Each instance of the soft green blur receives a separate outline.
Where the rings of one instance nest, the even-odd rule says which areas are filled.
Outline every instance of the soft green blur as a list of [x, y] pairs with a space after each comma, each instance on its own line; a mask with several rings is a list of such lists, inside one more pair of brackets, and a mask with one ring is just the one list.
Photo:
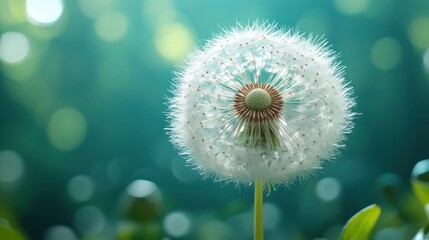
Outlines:
[[[411, 190], [410, 177], [414, 165], [429, 155], [429, 0], [357, 0], [308, 1], [288, 0], [221, 0], [217, 1], [157, 0], [124, 1], [116, 0], [0, 0], [0, 239], [88, 240], [105, 239], [167, 239], [242, 240], [252, 239], [253, 187], [202, 180], [185, 162], [172, 147], [165, 132], [167, 125], [165, 111], [174, 72], [181, 64], [185, 55], [224, 28], [258, 20], [267, 20], [302, 33], [324, 36], [345, 66], [345, 77], [354, 89], [357, 105], [356, 126], [340, 156], [304, 183], [273, 189], [264, 197], [265, 235], [266, 240], [337, 239], [345, 222], [357, 211], [375, 202], [382, 207], [382, 214], [372, 236], [378, 240], [410, 239], [426, 222], [424, 209]], [[426, 191], [415, 183], [420, 200]]]

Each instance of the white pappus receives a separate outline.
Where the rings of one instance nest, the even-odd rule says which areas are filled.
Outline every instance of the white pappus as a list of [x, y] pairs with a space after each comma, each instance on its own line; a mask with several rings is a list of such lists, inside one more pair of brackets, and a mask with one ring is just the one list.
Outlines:
[[225, 31], [188, 56], [183, 66], [176, 74], [168, 111], [170, 139], [183, 155], [187, 156], [188, 162], [206, 176], [213, 175], [216, 180], [236, 181], [242, 183], [253, 183], [257, 178], [268, 184], [288, 184], [297, 177], [302, 177], [321, 167], [323, 161], [335, 157], [347, 134], [353, 127], [352, 119], [354, 115], [351, 109], [355, 104], [351, 92], [343, 77], [343, 68], [337, 63], [335, 55], [327, 46], [326, 41], [313, 38], [306, 38], [301, 35], [279, 29], [274, 24], [262, 23], [255, 23], [249, 26], [238, 25], [233, 29]]

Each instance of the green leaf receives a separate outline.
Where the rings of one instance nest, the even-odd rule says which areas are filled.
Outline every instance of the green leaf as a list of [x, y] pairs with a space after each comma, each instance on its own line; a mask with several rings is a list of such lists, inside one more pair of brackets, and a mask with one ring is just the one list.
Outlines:
[[428, 183], [417, 180], [413, 180], [412, 182], [412, 186], [413, 190], [420, 202], [424, 205], [428, 204], [429, 202], [429, 185]]
[[340, 240], [367, 240], [373, 228], [379, 217], [381, 212], [381, 208], [378, 205], [374, 204], [363, 209], [357, 213], [350, 219], [348, 221], [343, 229]]
[[429, 159], [427, 159], [419, 162], [415, 165], [413, 170], [411, 179], [412, 185], [413, 190], [420, 202], [424, 205], [425, 205], [429, 203]]
[[[2, 221], [0, 223], [0, 235], [1, 239], [14, 240], [24, 240], [26, 239], [21, 233], [14, 229], [7, 223], [6, 223]], [[1, 218], [0, 220], [2, 220]]]

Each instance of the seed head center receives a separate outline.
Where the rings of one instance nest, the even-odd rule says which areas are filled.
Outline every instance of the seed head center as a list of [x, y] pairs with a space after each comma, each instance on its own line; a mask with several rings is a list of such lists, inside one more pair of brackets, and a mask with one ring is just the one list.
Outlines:
[[255, 88], [248, 93], [245, 98], [245, 103], [247, 107], [254, 110], [261, 111], [268, 109], [271, 105], [272, 104], [272, 100], [270, 95], [266, 90], [259, 88]]

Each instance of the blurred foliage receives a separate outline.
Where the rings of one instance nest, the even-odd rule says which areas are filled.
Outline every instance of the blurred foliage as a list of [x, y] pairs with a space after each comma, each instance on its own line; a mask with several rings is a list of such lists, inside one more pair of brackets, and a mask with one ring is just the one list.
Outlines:
[[429, 158], [428, 160], [424, 160], [417, 163], [414, 168], [412, 174], [412, 186], [414, 191], [422, 205], [425, 206], [429, 203]]
[[[355, 0], [309, 1], [283, 0], [240, 0], [234, 1], [146, 0], [130, 1], [108, 0], [0, 0], [0, 238], [19, 239], [69, 240], [84, 239], [164, 239], [245, 240], [252, 239], [252, 187], [203, 181], [172, 148], [165, 133], [165, 104], [174, 70], [181, 64], [185, 55], [224, 27], [265, 19], [307, 34], [323, 35], [339, 55], [339, 59], [345, 67], [345, 76], [353, 88], [357, 103], [355, 111], [361, 113], [356, 119], [356, 126], [339, 158], [326, 166], [317, 176], [289, 188], [281, 187], [265, 198], [265, 236], [267, 240], [338, 239], [344, 224], [354, 213], [374, 202], [383, 209], [371, 238], [378, 240], [409, 240], [427, 223], [428, 175], [425, 167], [414, 168], [410, 188], [408, 180], [416, 161], [429, 157], [429, 34], [429, 0]], [[136, 189], [130, 186], [142, 180], [148, 181]]]
[[381, 208], [374, 204], [365, 208], [354, 215], [346, 224], [343, 229], [343, 231], [340, 237], [340, 240], [365, 240], [369, 239], [369, 237], [381, 213]]
[[429, 225], [427, 225], [419, 231], [413, 239], [414, 240], [425, 240], [429, 239]]
[[[414, 192], [422, 205], [427, 216], [429, 216], [429, 177], [429, 159], [418, 162], [414, 167], [412, 173], [411, 182]], [[420, 230], [412, 240], [424, 240], [429, 239], [429, 223], [427, 223], [425, 227]]]
[[12, 227], [10, 225], [8, 221], [0, 218], [0, 235], [3, 239], [14, 240], [22, 240], [26, 239], [23, 235]]

